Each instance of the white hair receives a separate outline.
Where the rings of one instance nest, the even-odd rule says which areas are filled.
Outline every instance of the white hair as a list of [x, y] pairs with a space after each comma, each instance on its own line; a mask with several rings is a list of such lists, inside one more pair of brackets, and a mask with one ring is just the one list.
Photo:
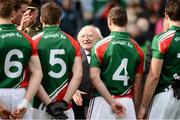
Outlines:
[[96, 33], [97, 32], [99, 39], [103, 39], [102, 35], [98, 27], [97, 27], [93, 25], [87, 25], [83, 27], [82, 27], [77, 36], [78, 40], [80, 36], [79, 36], [83, 30], [90, 27], [94, 29], [95, 29]]

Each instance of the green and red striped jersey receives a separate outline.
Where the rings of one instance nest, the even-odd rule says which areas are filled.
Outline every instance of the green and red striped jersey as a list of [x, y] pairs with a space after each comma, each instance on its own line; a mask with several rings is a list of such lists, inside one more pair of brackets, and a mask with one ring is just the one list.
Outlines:
[[[59, 26], [48, 26], [44, 28], [42, 32], [37, 35], [33, 37], [34, 44], [40, 59], [41, 64], [43, 73], [43, 76], [42, 85], [48, 94], [51, 99], [55, 101], [61, 101], [64, 96], [69, 82], [68, 77], [71, 72], [74, 61], [75, 56], [81, 56], [80, 46], [76, 40], [75, 40], [69, 35], [65, 33], [60, 30]], [[34, 100], [33, 105], [36, 108], [41, 108], [43, 104], [42, 104], [40, 100], [36, 97]]]
[[[17, 30], [15, 25], [13, 24], [1, 24], [0, 27], [0, 57], [1, 55], [0, 62], [0, 88], [11, 88], [26, 87], [28, 83], [23, 81], [28, 81], [27, 73], [25, 71], [26, 68], [31, 55], [35, 52], [31, 51], [33, 50], [32, 46], [32, 42], [31, 38], [24, 33]], [[21, 86], [23, 82], [24, 82], [23, 86]]]
[[[132, 88], [136, 73], [138, 73], [143, 74], [144, 62], [144, 54], [143, 52], [136, 42], [130, 38], [128, 33], [126, 32], [111, 32], [110, 36], [107, 37], [102, 40], [97, 42], [93, 48], [91, 57], [91, 61], [90, 66], [93, 67], [97, 67], [101, 69], [101, 73], [100, 75], [101, 79], [109, 91], [112, 95], [119, 95], [132, 94], [131, 90], [131, 86]], [[100, 95], [96, 90], [93, 95], [96, 96]]]
[[156, 93], [158, 93], [162, 91], [170, 85], [172, 84], [173, 80], [179, 78], [180, 72], [180, 48], [180, 27], [172, 26], [167, 30], [169, 31], [160, 34], [154, 37], [152, 44], [152, 54], [153, 58], [159, 59], [163, 60], [163, 64], [161, 73], [160, 78], [160, 80], [156, 89]]

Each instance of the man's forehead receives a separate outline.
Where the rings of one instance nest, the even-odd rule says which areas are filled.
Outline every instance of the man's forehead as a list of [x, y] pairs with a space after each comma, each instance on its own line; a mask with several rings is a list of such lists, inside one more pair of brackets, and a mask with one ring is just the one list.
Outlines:
[[95, 31], [96, 33], [95, 28], [91, 27], [87, 27], [87, 28], [82, 29], [80, 33], [82, 34], [86, 34], [91, 35], [95, 33]]

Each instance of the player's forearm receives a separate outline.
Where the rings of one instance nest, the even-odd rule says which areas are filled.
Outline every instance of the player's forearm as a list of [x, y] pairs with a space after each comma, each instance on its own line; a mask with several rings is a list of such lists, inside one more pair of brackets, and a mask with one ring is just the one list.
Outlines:
[[135, 78], [134, 87], [134, 93], [133, 98], [135, 107], [136, 115], [138, 113], [141, 101], [142, 97], [142, 75], [140, 74], [136, 74]]
[[110, 106], [113, 102], [114, 104], [114, 99], [111, 95], [106, 87], [102, 81], [100, 77], [100, 70], [97, 71], [97, 68], [91, 68], [90, 71], [90, 77], [92, 81], [92, 83], [98, 91], [104, 98], [109, 104]]
[[82, 79], [82, 61], [80, 57], [75, 57], [75, 58], [72, 70], [73, 74], [72, 79], [71, 79], [69, 84], [65, 95], [63, 99], [67, 102], [70, 102], [71, 100], [73, 95], [74, 95], [80, 84]]
[[41, 84], [40, 87], [37, 92], [36, 96], [46, 105], [49, 105], [47, 104], [51, 103], [52, 100], [51, 100], [49, 96]]
[[155, 91], [157, 85], [159, 81], [159, 78], [157, 76], [150, 73], [149, 73], [147, 77], [145, 85], [144, 90], [142, 101], [141, 108], [139, 109], [143, 109], [147, 110], [150, 102]]
[[39, 57], [37, 56], [31, 56], [31, 58], [29, 62], [29, 69], [31, 73], [30, 79], [29, 81], [28, 88], [26, 93], [25, 98], [26, 99], [30, 101], [31, 101], [32, 97], [33, 98], [40, 86], [43, 75], [42, 73], [41, 66], [39, 59]]
[[39, 88], [39, 87], [41, 83], [42, 75], [43, 74], [39, 71], [40, 72], [36, 71], [36, 75], [32, 75], [29, 81], [28, 88], [26, 93], [25, 98], [26, 99], [30, 101], [31, 101], [34, 96]]

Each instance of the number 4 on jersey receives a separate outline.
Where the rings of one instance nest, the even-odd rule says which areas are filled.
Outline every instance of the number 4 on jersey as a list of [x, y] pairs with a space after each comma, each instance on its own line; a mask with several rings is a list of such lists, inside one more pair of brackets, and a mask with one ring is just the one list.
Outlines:
[[[124, 81], [124, 86], [127, 86], [128, 84], [128, 80], [129, 78], [127, 70], [128, 59], [127, 58], [123, 58], [123, 60], [122, 60], [120, 65], [113, 75], [112, 78], [112, 80]], [[124, 70], [124, 74], [122, 75], [119, 74], [123, 72]]]

